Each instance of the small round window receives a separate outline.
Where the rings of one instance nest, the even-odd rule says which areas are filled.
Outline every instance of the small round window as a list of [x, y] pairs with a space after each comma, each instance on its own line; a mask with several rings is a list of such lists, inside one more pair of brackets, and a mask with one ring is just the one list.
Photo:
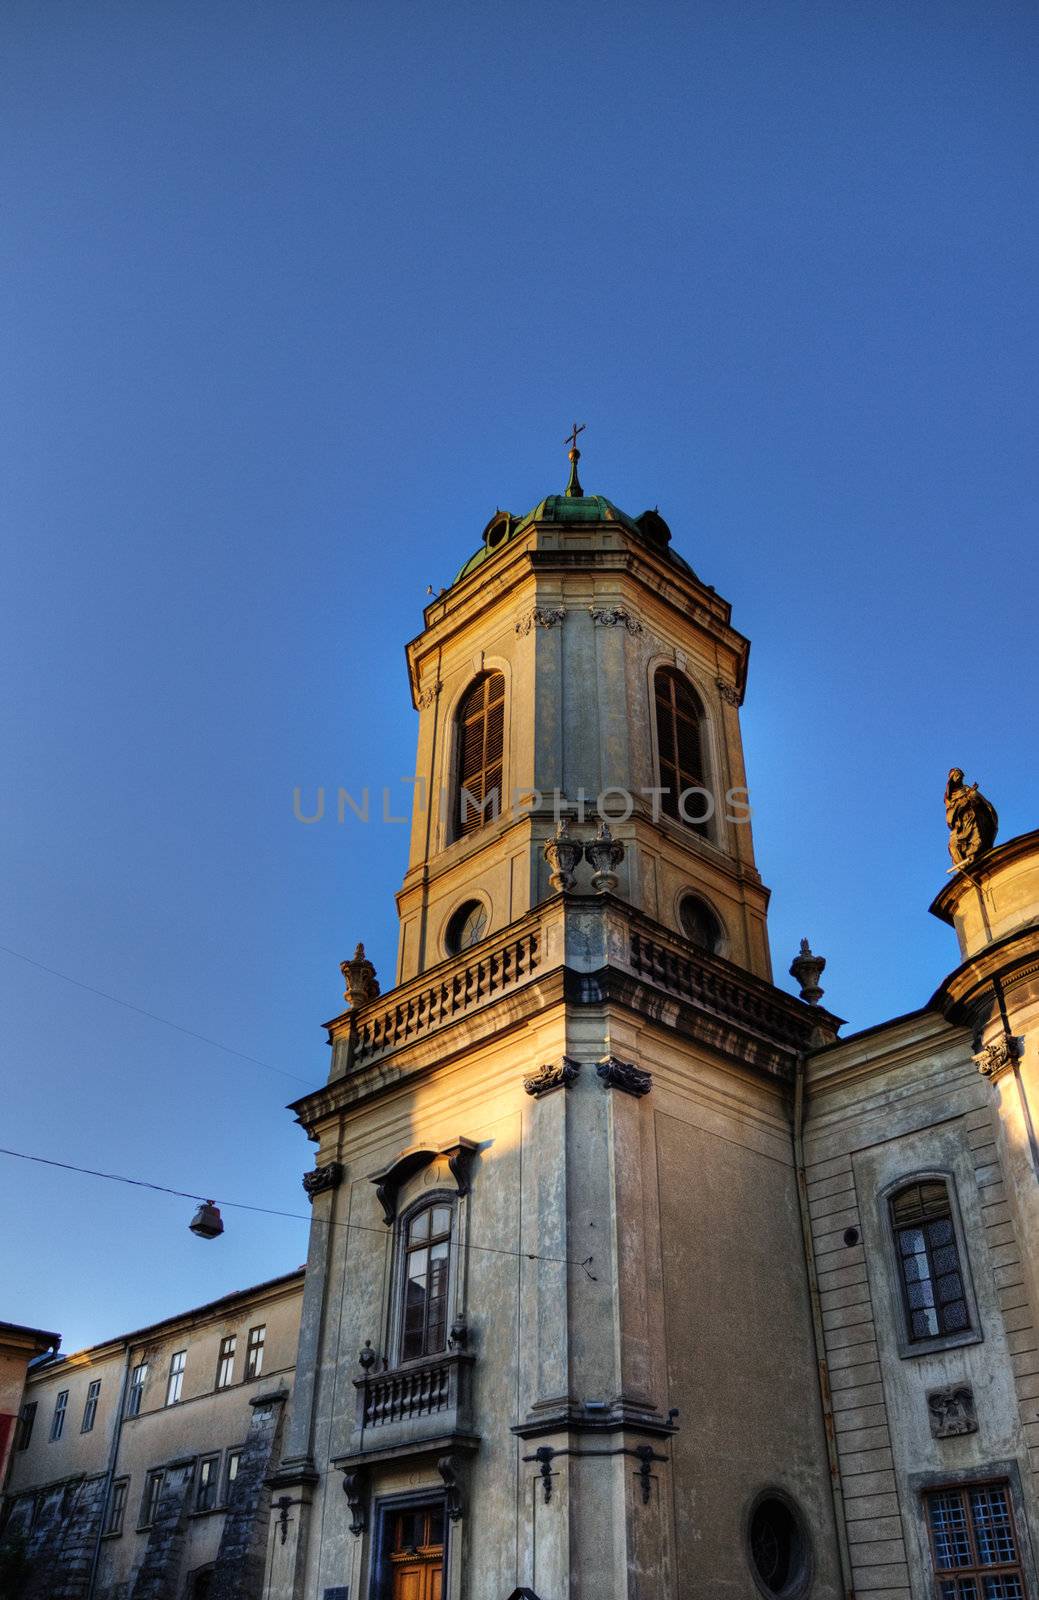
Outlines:
[[774, 1492], [763, 1496], [756, 1504], [751, 1515], [749, 1531], [750, 1555], [754, 1575], [762, 1592], [772, 1600], [793, 1600], [804, 1593], [809, 1575], [809, 1547], [803, 1525], [792, 1504]]
[[482, 902], [473, 900], [464, 903], [452, 916], [448, 924], [445, 941], [449, 954], [457, 954], [473, 946], [482, 940], [487, 930], [488, 920], [487, 910]]
[[724, 937], [722, 925], [710, 906], [698, 896], [688, 895], [682, 899], [679, 912], [682, 929], [689, 942], [699, 949], [715, 954], [720, 951]]

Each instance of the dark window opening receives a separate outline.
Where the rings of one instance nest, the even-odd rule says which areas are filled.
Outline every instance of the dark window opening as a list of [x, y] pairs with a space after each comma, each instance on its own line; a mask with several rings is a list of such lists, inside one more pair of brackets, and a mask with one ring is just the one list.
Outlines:
[[890, 1210], [898, 1260], [909, 1338], [914, 1341], [969, 1331], [971, 1323], [947, 1185], [939, 1179], [910, 1184], [891, 1199]]
[[807, 1539], [800, 1521], [787, 1501], [774, 1494], [766, 1496], [759, 1501], [752, 1514], [749, 1532], [751, 1558], [755, 1575], [765, 1594], [778, 1600], [788, 1600], [801, 1592], [807, 1575]]
[[[708, 833], [707, 816], [712, 809], [707, 790], [702, 734], [703, 715], [697, 696], [688, 681], [674, 669], [664, 668], [656, 672], [654, 689], [660, 788], [665, 791], [659, 799], [662, 811], [705, 837]], [[699, 794], [685, 795], [687, 790], [705, 791]]]
[[498, 672], [490, 672], [477, 679], [462, 700], [457, 717], [458, 733], [457, 799], [455, 820], [456, 838], [466, 837], [500, 814], [503, 772], [505, 688], [504, 676]]
[[479, 943], [485, 935], [489, 919], [486, 908], [480, 901], [467, 901], [452, 916], [447, 926], [445, 942], [449, 954], [457, 954]]
[[711, 954], [717, 953], [722, 945], [724, 935], [721, 923], [710, 907], [698, 896], [688, 895], [682, 901], [680, 907], [680, 920], [684, 934], [692, 945]]
[[405, 1244], [401, 1361], [410, 1361], [441, 1353], [446, 1349], [448, 1322], [448, 1294], [453, 1207], [446, 1203], [436, 1203], [412, 1215], [407, 1224]]

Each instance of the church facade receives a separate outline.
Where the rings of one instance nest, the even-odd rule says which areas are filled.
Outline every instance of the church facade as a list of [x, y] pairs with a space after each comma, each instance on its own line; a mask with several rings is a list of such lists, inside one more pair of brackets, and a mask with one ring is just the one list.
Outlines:
[[291, 1108], [318, 1149], [308, 1183], [314, 1210], [295, 1383], [273, 1493], [265, 1595], [272, 1600], [771, 1600], [871, 1596], [873, 1600], [1011, 1600], [1036, 1594], [1039, 1341], [1036, 1018], [1039, 953], [1039, 834], [965, 859], [931, 909], [957, 929], [961, 962], [922, 1010], [841, 1042], [839, 1020], [819, 1005], [821, 963], [806, 946], [795, 963], [800, 999], [773, 984], [766, 925], [768, 894], [755, 865], [738, 720], [749, 653], [725, 602], [678, 556], [658, 512], [633, 518], [580, 486], [575, 434], [570, 485], [521, 518], [500, 512], [407, 651], [419, 746], [409, 862], [399, 898], [397, 981], [383, 994], [362, 948], [343, 966], [349, 1006], [329, 1024], [331, 1075]]

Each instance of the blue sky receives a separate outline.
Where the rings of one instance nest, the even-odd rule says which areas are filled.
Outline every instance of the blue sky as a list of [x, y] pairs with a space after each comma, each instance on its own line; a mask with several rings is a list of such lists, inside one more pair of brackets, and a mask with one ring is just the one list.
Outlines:
[[[770, 927], [779, 982], [803, 933], [828, 957], [825, 1001], [858, 1028], [922, 1004], [957, 958], [952, 933], [926, 914], [948, 866], [941, 797], [947, 767], [960, 763], [999, 806], [1003, 838], [1039, 824], [1035, 777], [1036, 13], [1029, 4], [889, 3], [398, 4], [11, 1], [3, 13], [2, 280], [3, 675], [0, 944], [292, 1074], [245, 1063], [0, 952], [6, 1146], [306, 1215], [300, 1179], [312, 1152], [283, 1105], [328, 1071], [321, 1022], [341, 1009], [339, 962], [363, 937], [384, 978], [392, 971], [404, 828], [294, 822], [292, 787], [380, 785], [412, 770], [414, 733], [401, 647], [419, 629], [426, 586], [449, 582], [498, 504], [520, 513], [565, 483], [564, 436], [574, 416], [586, 423], [583, 483], [634, 513], [659, 503], [683, 555], [728, 598], [753, 647], [744, 725], [759, 865], [774, 894]], [[62, 1329], [68, 1349], [294, 1267], [306, 1256], [306, 1223], [229, 1211], [225, 1238], [207, 1246], [187, 1234], [188, 1203], [0, 1158], [6, 1318]]]

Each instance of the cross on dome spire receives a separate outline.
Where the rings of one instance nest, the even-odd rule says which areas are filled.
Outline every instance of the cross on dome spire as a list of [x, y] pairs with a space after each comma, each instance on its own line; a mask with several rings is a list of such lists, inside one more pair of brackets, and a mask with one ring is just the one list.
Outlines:
[[577, 438], [580, 433], [585, 431], [586, 425], [579, 425], [574, 421], [571, 433], [564, 442], [570, 446], [568, 454], [571, 465], [570, 479], [565, 493], [567, 497], [574, 498], [583, 497], [584, 492], [578, 477], [577, 466], [581, 453], [577, 446]]

